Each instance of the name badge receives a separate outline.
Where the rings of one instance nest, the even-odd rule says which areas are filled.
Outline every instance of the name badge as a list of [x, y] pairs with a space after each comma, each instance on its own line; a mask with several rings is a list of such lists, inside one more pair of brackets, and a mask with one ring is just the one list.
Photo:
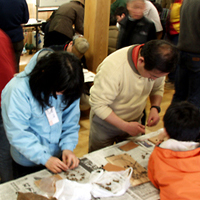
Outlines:
[[46, 115], [50, 125], [51, 126], [59, 122], [59, 119], [57, 115], [56, 111], [54, 107], [52, 107], [46, 110], [45, 111]]

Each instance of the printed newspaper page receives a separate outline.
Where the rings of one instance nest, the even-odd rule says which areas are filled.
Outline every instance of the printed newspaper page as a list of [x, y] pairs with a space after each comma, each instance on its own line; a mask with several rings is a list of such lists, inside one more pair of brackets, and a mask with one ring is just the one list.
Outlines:
[[[135, 160], [143, 167], [147, 169], [149, 157], [155, 146], [155, 145], [147, 139], [154, 137], [160, 134], [164, 130], [160, 130], [150, 133], [146, 135], [130, 139], [132, 140], [122, 142], [112, 146], [90, 153], [81, 158], [79, 166], [75, 169], [60, 173], [59, 175], [61, 178], [79, 182], [81, 183], [85, 183], [89, 182], [90, 174], [92, 171], [102, 167], [109, 162], [105, 159], [108, 157], [124, 154], [128, 154]], [[0, 185], [0, 200], [13, 200], [17, 199], [17, 192], [19, 191], [25, 193], [30, 192], [42, 195], [48, 197], [45, 191], [43, 191], [37, 186], [35, 184], [36, 181], [45, 179], [47, 177], [51, 177], [52, 173], [47, 170], [43, 170], [38, 172], [37, 172], [18, 179], [13, 181], [8, 182]], [[113, 197], [117, 200], [153, 200], [159, 200], [159, 191], [149, 182], [143, 184], [135, 186], [136, 187], [131, 186], [124, 195], [117, 197]], [[128, 142], [132, 142], [135, 144], [134, 147], [127, 150], [126, 151], [121, 149], [122, 145], [124, 147]], [[110, 200], [114, 198], [99, 198], [97, 199]]]
[[44, 170], [37, 172], [23, 177], [16, 180], [5, 183], [0, 185], [0, 200], [13, 200], [17, 199], [17, 192], [21, 192], [25, 193], [30, 192], [38, 194], [45, 196], [44, 192], [43, 192], [33, 183], [37, 180], [39, 180], [45, 177], [51, 176], [52, 174], [47, 170]]

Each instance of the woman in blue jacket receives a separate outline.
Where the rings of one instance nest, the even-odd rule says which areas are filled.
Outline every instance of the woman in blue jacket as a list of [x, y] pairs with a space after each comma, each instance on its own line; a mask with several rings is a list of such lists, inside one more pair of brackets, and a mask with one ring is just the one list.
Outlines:
[[55, 52], [47, 50], [42, 50], [35, 54], [23, 72], [22, 72], [15, 77], [7, 84], [2, 93], [2, 113], [3, 121], [7, 136], [11, 146], [11, 155], [13, 159], [13, 163], [14, 179], [24, 175], [41, 169], [45, 167], [54, 173], [56, 173], [77, 167], [79, 163], [78, 158], [74, 155], [73, 151], [78, 142], [79, 120], [80, 116], [79, 101], [82, 91], [84, 79], [81, 65], [78, 59], [73, 55], [66, 52]]

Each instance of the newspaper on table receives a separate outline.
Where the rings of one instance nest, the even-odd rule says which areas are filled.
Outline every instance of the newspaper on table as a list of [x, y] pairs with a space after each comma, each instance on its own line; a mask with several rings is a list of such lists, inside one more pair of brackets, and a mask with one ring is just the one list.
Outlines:
[[35, 181], [53, 175], [47, 170], [41, 170], [41, 171], [31, 174], [15, 180], [0, 185], [0, 200], [13, 200], [17, 199], [17, 192], [21, 192], [25, 193], [30, 192], [37, 194], [44, 195], [44, 193], [35, 185]]
[[[90, 175], [92, 171], [102, 167], [108, 163], [106, 159], [107, 157], [117, 155], [124, 153], [124, 151], [119, 148], [130, 141], [125, 141], [103, 149], [87, 154], [81, 158], [79, 166], [75, 169], [60, 173], [59, 176], [64, 179], [73, 180], [82, 183], [87, 183], [89, 179]], [[38, 186], [36, 186], [35, 182], [44, 178], [54, 175], [46, 169], [23, 177], [16, 180], [5, 183], [0, 185], [0, 200], [13, 200], [17, 199], [17, 191], [25, 193], [30, 192], [48, 197]], [[151, 153], [154, 149], [155, 145], [148, 140], [150, 138], [160, 134], [164, 129], [159, 129], [158, 131], [154, 132], [138, 137], [132, 137], [131, 141], [135, 142], [138, 146], [125, 152], [127, 153], [143, 167], [147, 169], [148, 161]], [[149, 182], [133, 187], [131, 186], [124, 195], [114, 198], [117, 200], [150, 200], [156, 200], [160, 199], [159, 195], [159, 191]], [[114, 199], [110, 197], [105, 198], [99, 198], [97, 199], [109, 200]]]

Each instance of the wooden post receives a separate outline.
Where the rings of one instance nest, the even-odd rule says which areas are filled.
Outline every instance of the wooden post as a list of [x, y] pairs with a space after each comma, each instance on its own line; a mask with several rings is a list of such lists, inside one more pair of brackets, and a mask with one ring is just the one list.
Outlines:
[[85, 6], [84, 27], [84, 36], [88, 41], [90, 45], [89, 50], [85, 53], [86, 61], [89, 70], [96, 72], [96, 69], [98, 66], [108, 54], [108, 37], [109, 29], [110, 9], [111, 1], [107, 0], [85, 0]]

